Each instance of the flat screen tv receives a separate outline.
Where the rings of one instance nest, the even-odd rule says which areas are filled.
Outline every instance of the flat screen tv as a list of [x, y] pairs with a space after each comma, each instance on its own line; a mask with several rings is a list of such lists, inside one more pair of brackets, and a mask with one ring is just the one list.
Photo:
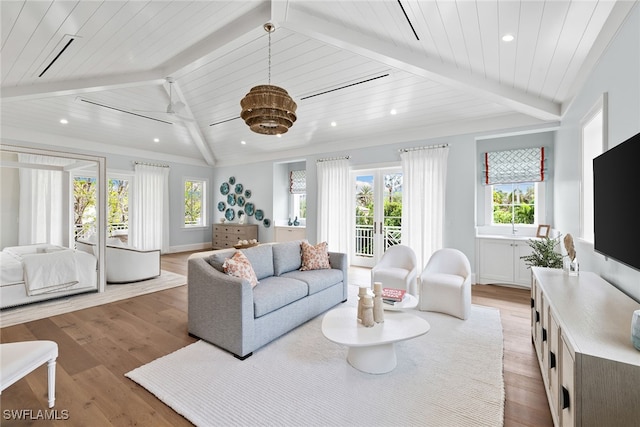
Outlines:
[[635, 269], [640, 270], [640, 210], [638, 206], [640, 202], [640, 132], [634, 136], [598, 156], [593, 160], [594, 206], [594, 247], [595, 251], [607, 257], [614, 259]]

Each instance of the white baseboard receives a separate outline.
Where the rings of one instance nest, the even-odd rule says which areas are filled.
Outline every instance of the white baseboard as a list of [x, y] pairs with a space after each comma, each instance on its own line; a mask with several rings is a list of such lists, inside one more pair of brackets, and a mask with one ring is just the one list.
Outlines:
[[185, 245], [175, 246], [171, 246], [168, 253], [175, 253], [192, 251], [203, 250], [212, 250], [212, 242], [204, 242], [200, 243]]

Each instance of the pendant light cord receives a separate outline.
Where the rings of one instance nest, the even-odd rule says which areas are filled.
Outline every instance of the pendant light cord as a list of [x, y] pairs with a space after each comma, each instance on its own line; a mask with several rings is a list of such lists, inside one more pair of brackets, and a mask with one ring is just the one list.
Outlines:
[[268, 49], [268, 84], [271, 85], [271, 31], [268, 31], [269, 48]]

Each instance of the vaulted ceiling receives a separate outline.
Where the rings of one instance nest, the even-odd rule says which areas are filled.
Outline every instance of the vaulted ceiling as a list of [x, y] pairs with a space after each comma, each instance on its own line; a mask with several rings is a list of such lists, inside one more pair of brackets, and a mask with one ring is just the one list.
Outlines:
[[[290, 157], [440, 136], [557, 122], [613, 36], [637, 1], [582, 0], [578, 1], [433, 0], [270, 1], [1, 1], [1, 128], [3, 141], [24, 140], [114, 153], [133, 154], [197, 164], [220, 165]], [[298, 105], [298, 119], [287, 134], [271, 137], [254, 133], [240, 120], [240, 101], [253, 86], [267, 83], [269, 76], [268, 35], [262, 27], [267, 21], [276, 25], [271, 44], [271, 83], [285, 88]], [[165, 113], [170, 100], [179, 104], [178, 116]], [[511, 43], [501, 40], [506, 33], [513, 36]]]

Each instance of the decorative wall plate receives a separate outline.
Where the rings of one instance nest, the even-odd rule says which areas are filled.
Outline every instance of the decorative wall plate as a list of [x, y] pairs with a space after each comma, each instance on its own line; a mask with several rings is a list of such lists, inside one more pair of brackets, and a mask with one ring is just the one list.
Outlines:
[[228, 182], [229, 180], [229, 184], [234, 185], [236, 181], [236, 180], [234, 176], [230, 176]]
[[228, 205], [232, 206], [236, 205], [236, 195], [234, 194], [228, 194], [227, 197], [227, 201]]
[[231, 221], [235, 218], [235, 213], [233, 209], [232, 208], [228, 208], [225, 213], [225, 216], [226, 220]]
[[221, 201], [220, 201], [217, 206], [218, 207], [218, 211], [222, 212], [226, 209], [226, 205], [225, 202]]
[[223, 182], [225, 183], [221, 184], [220, 189], [221, 194], [226, 195], [229, 193], [230, 188], [228, 183], [227, 182]]
[[270, 219], [265, 218], [263, 221], [263, 226], [264, 224], [265, 228], [269, 228], [271, 224], [271, 223]]
[[251, 216], [254, 215], [255, 209], [254, 204], [249, 202], [245, 204], [244, 209], [247, 215]]
[[238, 206], [243, 207], [245, 204], [245, 200], [244, 196], [240, 195], [238, 197], [237, 195], [236, 201]]
[[262, 210], [260, 209], [259, 209], [255, 211], [255, 216], [256, 220], [261, 221], [264, 219], [264, 214]]
[[235, 185], [235, 193], [238, 194], [242, 194], [243, 192], [244, 187], [243, 186], [241, 183]]
[[252, 194], [251, 190], [247, 189], [244, 194], [246, 198], [250, 198]]

